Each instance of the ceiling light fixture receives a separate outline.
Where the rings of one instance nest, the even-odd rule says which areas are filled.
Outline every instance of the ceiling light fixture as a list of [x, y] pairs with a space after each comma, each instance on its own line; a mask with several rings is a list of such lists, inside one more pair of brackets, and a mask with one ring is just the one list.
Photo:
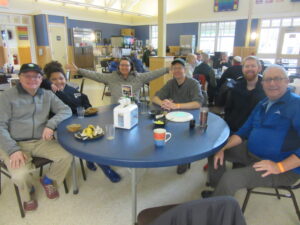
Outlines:
[[102, 9], [102, 10], [124, 14], [132, 15], [146, 17], [152, 17], [152, 15], [139, 13], [126, 10], [118, 9], [113, 8], [105, 6], [101, 6], [85, 2], [81, 2], [69, 0], [47, 0], [48, 2], [52, 2], [61, 3], [67, 5], [71, 5], [82, 6], [88, 8]]

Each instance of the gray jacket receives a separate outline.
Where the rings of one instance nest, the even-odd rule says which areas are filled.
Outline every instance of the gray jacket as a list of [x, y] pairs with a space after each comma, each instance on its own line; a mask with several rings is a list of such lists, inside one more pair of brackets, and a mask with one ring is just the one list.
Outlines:
[[153, 71], [144, 73], [130, 72], [130, 73], [126, 80], [118, 71], [115, 71], [111, 73], [102, 74], [97, 72], [81, 69], [78, 70], [79, 74], [83, 76], [91, 79], [96, 81], [104, 83], [108, 85], [111, 92], [112, 100], [111, 98], [111, 103], [116, 104], [114, 103], [118, 103], [119, 98], [122, 97], [122, 85], [131, 85], [133, 90], [133, 94], [138, 100], [140, 91], [144, 84], [169, 72], [169, 68], [164, 68], [157, 70]]
[[[0, 96], [0, 148], [5, 151], [10, 155], [15, 152], [21, 150], [17, 142], [28, 140], [41, 139], [44, 128], [47, 127], [54, 130], [60, 122], [72, 115], [70, 108], [66, 105], [54, 94], [50, 91], [39, 88], [35, 96], [31, 96], [24, 90], [20, 84], [3, 92]], [[50, 111], [55, 114], [50, 120], [49, 115]]]

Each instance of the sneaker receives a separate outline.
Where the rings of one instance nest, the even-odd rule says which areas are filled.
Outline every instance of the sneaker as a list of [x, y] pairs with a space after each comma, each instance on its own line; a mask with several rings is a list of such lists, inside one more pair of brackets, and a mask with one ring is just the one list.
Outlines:
[[23, 202], [23, 207], [25, 212], [33, 211], [37, 209], [38, 205], [37, 201], [35, 200], [31, 200], [27, 202]]
[[40, 181], [45, 191], [46, 195], [49, 199], [55, 199], [59, 197], [59, 192], [58, 192], [56, 187], [52, 184], [45, 184], [44, 185], [43, 180], [41, 177]]
[[97, 168], [93, 162], [87, 161], [86, 164], [88, 169], [92, 171], [96, 171], [97, 169]]
[[101, 168], [103, 172], [106, 176], [108, 178], [109, 178], [111, 182], [116, 183], [120, 181], [121, 179], [120, 175], [117, 173], [112, 169], [108, 166], [104, 165], [100, 165], [98, 164], [100, 168]]

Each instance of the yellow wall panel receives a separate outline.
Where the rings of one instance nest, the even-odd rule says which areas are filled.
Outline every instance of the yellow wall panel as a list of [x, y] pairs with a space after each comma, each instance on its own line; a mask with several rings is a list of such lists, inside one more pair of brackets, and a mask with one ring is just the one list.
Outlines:
[[20, 47], [18, 48], [19, 56], [19, 64], [21, 65], [25, 63], [29, 63], [33, 60], [31, 60], [31, 55], [30, 48], [29, 46], [27, 47]]

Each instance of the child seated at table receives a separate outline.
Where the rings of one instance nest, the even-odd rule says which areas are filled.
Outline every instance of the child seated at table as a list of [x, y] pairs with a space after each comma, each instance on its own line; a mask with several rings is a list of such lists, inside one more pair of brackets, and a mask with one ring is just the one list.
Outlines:
[[[61, 64], [57, 61], [52, 61], [44, 66], [44, 72], [47, 79], [44, 80], [41, 86], [42, 88], [56, 90], [55, 93], [63, 102], [71, 108], [73, 114], [77, 114], [77, 107], [82, 105], [85, 109], [91, 107], [88, 97], [84, 94], [79, 92], [79, 91], [67, 84], [66, 80], [66, 76]], [[98, 164], [104, 173], [111, 181], [115, 183], [120, 181], [121, 179], [120, 175], [111, 168], [110, 166]], [[97, 168], [93, 162], [87, 161], [87, 167], [94, 172]]]

